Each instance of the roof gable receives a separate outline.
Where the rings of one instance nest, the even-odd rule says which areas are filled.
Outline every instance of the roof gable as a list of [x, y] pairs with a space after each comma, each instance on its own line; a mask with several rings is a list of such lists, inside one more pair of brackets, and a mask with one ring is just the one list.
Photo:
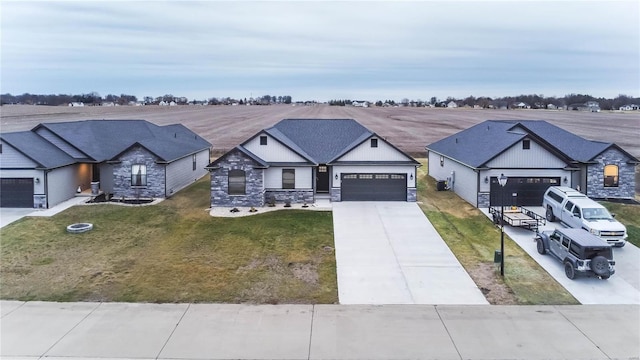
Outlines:
[[143, 120], [88, 120], [84, 121], [40, 124], [35, 130], [43, 126], [96, 161], [100, 162], [112, 159], [128, 149], [136, 143], [144, 147], [164, 161], [169, 162], [207, 148], [212, 145], [208, 142], [180, 124], [164, 126], [158, 126]]
[[31, 131], [25, 131], [21, 132], [17, 132], [1, 134], [1, 139], [19, 152], [39, 165], [39, 167], [48, 168], [55, 168], [73, 164], [76, 160], [43, 138]]
[[[419, 165], [420, 163], [381, 137], [374, 133], [371, 135], [366, 137], [353, 146], [349, 146], [347, 150], [342, 154], [331, 160], [331, 163], [340, 162], [366, 162], [370, 161], [379, 162], [408, 162]], [[370, 139], [377, 139], [377, 147], [372, 149]]]
[[300, 153], [306, 154], [316, 163], [320, 164], [327, 163], [349, 150], [374, 134], [353, 119], [284, 119], [265, 131], [277, 138], [286, 145]]

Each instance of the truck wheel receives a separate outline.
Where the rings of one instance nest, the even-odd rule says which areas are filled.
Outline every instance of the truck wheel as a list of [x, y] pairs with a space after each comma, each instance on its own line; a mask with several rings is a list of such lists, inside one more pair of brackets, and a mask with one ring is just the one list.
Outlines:
[[555, 221], [555, 217], [553, 213], [553, 211], [551, 207], [547, 207], [546, 214], [546, 220], [550, 222], [554, 222]]
[[606, 277], [610, 276], [609, 265], [608, 261], [605, 257], [601, 256], [595, 256], [591, 261], [591, 270], [597, 275], [601, 277], [608, 276]]
[[565, 267], [565, 272], [566, 276], [570, 279], [574, 279], [575, 277], [575, 272], [573, 264], [572, 265], [570, 261], [567, 261], [564, 263]]
[[539, 254], [546, 254], [546, 249], [545, 249], [543, 240], [540, 238], [538, 238], [537, 241], [537, 250]]

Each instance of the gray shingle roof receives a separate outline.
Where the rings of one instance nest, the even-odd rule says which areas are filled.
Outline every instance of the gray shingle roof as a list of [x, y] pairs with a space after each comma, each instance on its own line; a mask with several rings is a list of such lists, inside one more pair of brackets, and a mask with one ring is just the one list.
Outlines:
[[560, 155], [564, 156], [569, 161], [587, 162], [614, 144], [588, 140], [541, 120], [488, 120], [428, 145], [426, 149], [439, 153], [475, 168], [483, 167], [487, 162], [506, 150], [527, 136], [535, 141], [545, 143]]
[[169, 162], [210, 147], [211, 144], [182, 125], [178, 124], [163, 126], [159, 126], [143, 120], [87, 120], [81, 121], [54, 123], [44, 123], [35, 128], [43, 127], [48, 129], [62, 138], [86, 154], [95, 161], [100, 162], [110, 160], [135, 144], [139, 144], [146, 148], [164, 161]]
[[305, 157], [314, 162], [319, 164], [328, 163], [341, 155], [374, 134], [374, 133], [352, 119], [284, 119], [271, 128], [265, 129], [266, 132]]
[[3, 141], [10, 145], [29, 158], [39, 164], [39, 167], [50, 169], [64, 166], [72, 164], [76, 162], [76, 160], [46, 140], [35, 133], [30, 131], [25, 131], [21, 132], [5, 133], [0, 135]]

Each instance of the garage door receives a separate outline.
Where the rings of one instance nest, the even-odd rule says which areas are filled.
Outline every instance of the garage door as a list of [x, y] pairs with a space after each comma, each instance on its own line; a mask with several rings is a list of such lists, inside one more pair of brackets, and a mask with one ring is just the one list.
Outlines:
[[367, 174], [342, 174], [341, 196], [343, 201], [406, 201], [406, 195], [407, 187], [406, 174], [381, 174], [369, 173]]
[[0, 181], [0, 207], [25, 207], [32, 208], [34, 204], [33, 195], [34, 186], [32, 178], [2, 178]]
[[502, 204], [507, 205], [530, 206], [541, 206], [544, 193], [549, 186], [556, 186], [560, 185], [560, 177], [509, 177], [504, 189], [501, 189], [496, 177], [491, 177], [490, 200], [491, 206], [498, 206]]

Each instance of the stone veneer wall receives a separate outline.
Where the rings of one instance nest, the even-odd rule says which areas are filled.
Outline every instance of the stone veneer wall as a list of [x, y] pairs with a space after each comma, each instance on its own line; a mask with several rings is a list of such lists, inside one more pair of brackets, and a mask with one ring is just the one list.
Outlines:
[[[225, 155], [217, 164], [220, 169], [210, 170], [211, 182], [211, 206], [227, 207], [244, 206], [242, 207], [255, 206], [264, 206], [263, 169], [255, 169], [256, 162], [238, 150], [233, 150]], [[245, 195], [228, 195], [228, 177], [229, 171], [235, 169], [245, 171], [246, 181]]]
[[[125, 197], [126, 198], [165, 198], [165, 165], [156, 163], [157, 158], [141, 146], [136, 146], [121, 155], [118, 159], [121, 162], [113, 165], [113, 194], [115, 198]], [[147, 175], [147, 185], [140, 187], [131, 187], [132, 165], [146, 165]]]
[[417, 200], [417, 189], [415, 188], [407, 188], [407, 202], [416, 202]]
[[481, 208], [488, 208], [490, 205], [490, 193], [478, 193], [477, 198], [478, 206], [476, 207]]
[[[599, 162], [596, 164], [589, 164], [587, 170], [587, 196], [594, 198], [634, 198], [635, 194], [635, 166], [632, 164], [628, 164], [629, 158], [615, 148], [610, 148], [592, 160]], [[619, 175], [618, 187], [604, 187], [604, 165], [618, 165]]]
[[340, 202], [341, 200], [341, 188], [332, 188], [330, 189], [330, 193], [331, 201], [334, 202]]
[[305, 203], [310, 204], [314, 203], [314, 194], [313, 189], [271, 189], [265, 191], [265, 202], [272, 196], [274, 196], [276, 203], [285, 203], [288, 199], [292, 203]]

